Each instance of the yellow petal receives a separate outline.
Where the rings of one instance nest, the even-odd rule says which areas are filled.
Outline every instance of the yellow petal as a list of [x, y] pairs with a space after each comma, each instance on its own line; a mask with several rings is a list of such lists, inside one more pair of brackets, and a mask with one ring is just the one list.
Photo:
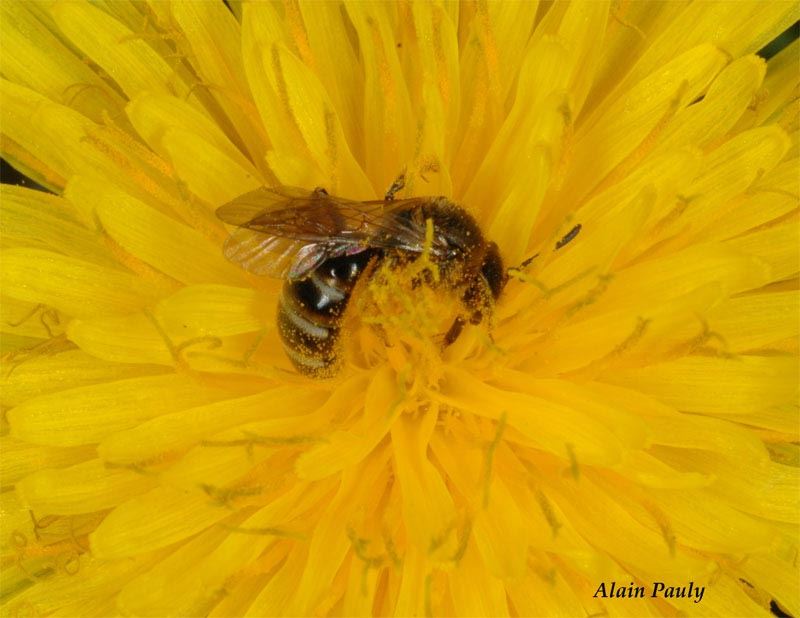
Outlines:
[[620, 309], [630, 307], [641, 307], [644, 301], [650, 306], [679, 296], [706, 285], [710, 281], [716, 281], [724, 295], [730, 294], [760, 287], [771, 280], [769, 267], [763, 260], [746, 255], [720, 244], [695, 245], [674, 254], [641, 262], [616, 273], [607, 288], [596, 300], [592, 311], [599, 313], [612, 309]]
[[217, 101], [235, 127], [235, 142], [244, 144], [252, 159], [259, 168], [264, 162], [266, 132], [257, 115], [255, 106], [246, 80], [241, 47], [238, 43], [241, 39], [240, 25], [225, 5], [218, 3], [204, 2], [194, 3], [172, 2], [169, 7], [172, 16], [186, 38], [193, 54], [193, 63], [209, 87], [209, 92]]
[[650, 436], [652, 443], [685, 449], [693, 449], [710, 451], [732, 460], [754, 466], [767, 464], [768, 455], [763, 443], [753, 434], [723, 420], [696, 415], [681, 413], [636, 390], [621, 388], [595, 381], [587, 387], [598, 399], [611, 406], [616, 406], [633, 413], [642, 415], [650, 429]]
[[168, 410], [162, 410], [160, 415], [154, 414], [135, 425], [120, 426], [114, 432], [106, 431], [98, 451], [103, 458], [114, 463], [129, 463], [149, 460], [162, 453], [182, 450], [197, 443], [201, 440], [222, 431], [269, 416], [280, 417], [298, 417], [308, 412], [321, 402], [320, 393], [312, 391], [300, 396], [291, 388], [266, 389], [263, 393], [239, 399], [215, 400], [220, 398], [205, 397], [205, 403], [199, 397]]
[[[758, 552], [772, 543], [774, 535], [771, 525], [758, 518], [742, 513], [733, 506], [701, 489], [678, 488], [657, 490], [652, 495], [659, 508], [667, 518], [678, 542], [702, 551], [735, 553], [742, 552]], [[721, 521], [725, 522], [724, 527], [718, 526]]]
[[0, 440], [0, 448], [4, 454], [0, 461], [0, 481], [5, 486], [9, 486], [15, 483], [20, 479], [37, 471], [49, 468], [64, 468], [91, 459], [95, 456], [95, 447], [87, 446], [56, 448], [49, 446], [40, 446], [21, 441], [9, 436], [2, 436]]
[[[653, 575], [676, 578], [699, 578], [709, 575], [714, 565], [708, 558], [680, 552], [672, 553], [667, 540], [659, 529], [655, 517], [645, 522], [641, 521], [626, 509], [627, 498], [606, 491], [592, 480], [587, 473], [577, 481], [567, 481], [560, 478], [558, 483], [548, 483], [549, 492], [575, 528], [585, 537], [592, 538], [595, 547], [607, 552], [623, 562], [635, 561], [639, 568]], [[616, 522], [614, 526], [605, 525], [610, 517]], [[586, 504], [593, 504], [596, 508], [586, 510]]]
[[16, 488], [24, 504], [33, 510], [42, 513], [72, 515], [104, 510], [126, 501], [132, 496], [150, 490], [156, 483], [155, 479], [130, 470], [116, 469], [108, 469], [102, 461], [95, 459], [66, 468], [40, 470], [26, 477], [17, 483]]
[[796, 60], [800, 44], [797, 38], [767, 62], [767, 77], [764, 82], [763, 92], [764, 100], [759, 101], [755, 124], [765, 124], [769, 121], [775, 121], [780, 112], [792, 98], [792, 92], [796, 87]]
[[455, 551], [455, 538], [446, 534], [455, 521], [456, 515], [453, 500], [438, 470], [431, 464], [426, 455], [429, 440], [438, 416], [430, 411], [422, 420], [412, 420], [401, 416], [392, 428], [392, 437], [395, 471], [400, 485], [403, 513], [410, 542], [423, 552], [433, 553], [434, 549], [452, 555]]
[[446, 381], [442, 384], [441, 394], [431, 393], [433, 397], [457, 408], [469, 411], [479, 416], [498, 420], [502, 414], [507, 414], [508, 425], [519, 431], [530, 445], [567, 460], [573, 452], [578, 460], [590, 464], [602, 462], [607, 463], [618, 461], [621, 455], [621, 448], [618, 440], [611, 431], [583, 412], [539, 398], [512, 391], [502, 390], [480, 382], [463, 370], [448, 368]]
[[365, 78], [363, 103], [364, 109], [363, 124], [371, 128], [365, 135], [364, 169], [368, 177], [372, 180], [374, 191], [379, 193], [389, 187], [411, 157], [411, 138], [415, 127], [409, 96], [398, 58], [396, 44], [391, 21], [395, 5], [378, 3], [372, 4], [359, 3], [345, 5], [359, 39]]
[[165, 373], [166, 369], [155, 365], [137, 364], [108, 363], [79, 350], [69, 350], [51, 355], [44, 355], [28, 359], [20, 363], [11, 371], [4, 373], [0, 382], [2, 395], [0, 399], [5, 406], [11, 407], [38, 396], [78, 387], [136, 377]]
[[505, 99], [511, 89], [518, 74], [520, 66], [525, 57], [524, 53], [525, 45], [533, 29], [539, 2], [521, 2], [519, 3], [489, 3], [484, 7], [479, 7], [475, 27], [480, 27], [485, 20], [487, 30], [485, 34], [480, 35], [487, 50], [487, 60], [491, 63], [488, 70], [496, 71], [500, 89], [499, 94], [501, 101]]
[[792, 615], [800, 614], [800, 594], [795, 583], [796, 566], [773, 555], [760, 553], [748, 557], [743, 563], [741, 567], [742, 574], [755, 586], [771, 593], [784, 609]]
[[[170, 169], [145, 146], [117, 127], [103, 124], [96, 124], [74, 110], [52, 102], [34, 91], [0, 78], [0, 94], [4, 102], [0, 109], [0, 118], [3, 124], [4, 144], [12, 147], [12, 154], [22, 156], [25, 169], [32, 170], [49, 186], [61, 189], [74, 174], [100, 178], [102, 182], [124, 188], [152, 205], [164, 202], [186, 209]], [[84, 216], [84, 222], [93, 223], [91, 216]], [[76, 210], [85, 215], [79, 204], [75, 204]], [[46, 140], [40, 139], [43, 133], [51, 137]]]
[[684, 53], [645, 78], [629, 91], [622, 94], [611, 103], [596, 110], [576, 134], [574, 155], [570, 159], [571, 174], [566, 177], [564, 183], [565, 190], [560, 198], [559, 211], [566, 211], [646, 140], [651, 131], [658, 131], [661, 124], [672, 120], [672, 114], [694, 100], [708, 85], [725, 64], [726, 58], [723, 52], [710, 45], [701, 45]]
[[286, 615], [286, 608], [290, 598], [304, 572], [307, 551], [306, 547], [300, 548], [295, 547], [288, 557], [282, 563], [276, 572], [265, 585], [262, 583], [252, 602], [248, 606], [244, 615], [255, 618], [266, 616], [277, 616]]
[[212, 526], [176, 549], [146, 572], [130, 581], [126, 581], [117, 599], [117, 607], [128, 615], [149, 616], [167, 615], [178, 613], [185, 615], [195, 612], [197, 608], [212, 603], [218, 593], [217, 589], [198, 586], [196, 581], [186, 578], [174, 579], [174, 572], [185, 572], [202, 559], [230, 533], [222, 526]]
[[397, 593], [397, 599], [392, 614], [399, 616], [410, 616], [433, 615], [430, 606], [428, 588], [426, 582], [431, 568], [430, 563], [423, 549], [412, 544], [408, 549], [403, 561], [400, 587]]
[[77, 259], [38, 249], [26, 248], [5, 249], [2, 254], [3, 293], [21, 300], [51, 306], [69, 316], [86, 317], [130, 312], [153, 302], [162, 292], [146, 282], [118, 269], [110, 269]]
[[[729, 239], [786, 215], [797, 208], [797, 198], [781, 189], [766, 189], [762, 190], [749, 190], [743, 195], [733, 199], [716, 213], [717, 218], [694, 234], [695, 238], [707, 241]], [[793, 169], [797, 169], [797, 161], [793, 160], [789, 162]]]
[[551, 563], [533, 573], [529, 573], [523, 578], [506, 582], [505, 587], [511, 603], [520, 616], [557, 616], [567, 618], [585, 613], [585, 600], [578, 596], [577, 592], [571, 588], [559, 571], [553, 567]]
[[590, 109], [598, 106], [619, 83], [629, 74], [632, 67], [659, 34], [683, 12], [690, 3], [689, 0], [661, 3], [631, 2], [613, 5], [610, 11], [610, 19], [605, 34], [594, 83], [586, 107]]
[[225, 283], [246, 281], [243, 271], [224, 259], [220, 246], [213, 243], [182, 223], [163, 214], [123, 192], [102, 185], [98, 181], [77, 177], [70, 182], [66, 195], [71, 201], [84, 203], [84, 207], [93, 208], [104, 230], [112, 239], [133, 256], [146, 262], [165, 274], [183, 283], [205, 283], [210, 282]]
[[504, 581], [483, 571], [484, 566], [479, 553], [471, 542], [457, 568], [452, 571], [448, 579], [455, 609], [458, 615], [465, 616], [508, 616], [509, 612]]
[[263, 184], [258, 174], [254, 172], [249, 164], [243, 166], [194, 133], [174, 128], [168, 128], [161, 139], [162, 147], [168, 154], [178, 173], [191, 191], [198, 195], [201, 199], [215, 207], [224, 203]]
[[169, 150], [165, 148], [162, 141], [166, 132], [171, 129], [181, 130], [194, 134], [209, 146], [216, 148], [234, 163], [242, 168], [245, 172], [257, 177], [257, 173], [249, 161], [236, 147], [224, 133], [219, 126], [184, 100], [174, 96], [159, 94], [147, 91], [139, 95], [126, 106], [126, 112], [131, 122], [142, 137], [153, 149], [163, 156], [169, 155]]
[[366, 458], [363, 465], [349, 470], [344, 473], [337, 493], [314, 527], [309, 543], [308, 558], [302, 577], [292, 587], [292, 602], [284, 613], [288, 615], [312, 615], [317, 613], [319, 605], [324, 599], [345, 556], [352, 546], [347, 529], [355, 514], [369, 499], [386, 486], [388, 471], [387, 466], [389, 454], [388, 449], [377, 449]]
[[746, 413], [756, 408], [791, 402], [796, 397], [797, 385], [793, 378], [797, 371], [797, 362], [794, 358], [777, 357], [739, 356], [731, 359], [694, 356], [634, 370], [624, 370], [607, 375], [604, 379], [612, 383], [632, 387], [654, 396], [665, 403], [678, 409], [720, 415], [732, 415]]
[[58, 337], [63, 334], [66, 324], [61, 315], [55, 310], [40, 304], [28, 302], [5, 296], [0, 296], [0, 331], [7, 340], [0, 342], [10, 350], [18, 349], [11, 345], [12, 336], [22, 342], [26, 341], [30, 343], [27, 350], [32, 350], [34, 346], [42, 345], [45, 340]]
[[766, 71], [766, 63], [758, 56], [748, 56], [733, 62], [724, 69], [710, 85], [702, 100], [679, 111], [657, 146], [657, 152], [690, 144], [705, 146], [724, 136], [734, 125], [750, 104], [755, 94], [760, 87]]
[[92, 553], [95, 557], [107, 559], [134, 556], [155, 550], [188, 538], [231, 515], [230, 510], [222, 505], [211, 503], [207, 494], [199, 489], [193, 491], [177, 490], [167, 487], [159, 487], [120, 505], [106, 517], [89, 538]]
[[327, 94], [314, 74], [283, 46], [276, 46], [272, 48], [273, 86], [277, 90], [284, 87], [285, 104], [298, 127], [306, 145], [316, 163], [330, 181], [326, 186], [333, 193], [343, 194], [356, 199], [369, 199], [374, 197], [374, 190], [359, 164], [354, 158], [344, 137], [339, 119]]
[[242, 27], [242, 51], [244, 67], [253, 98], [272, 146], [286, 153], [294, 150], [306, 154], [302, 139], [297, 126], [291, 119], [269, 77], [271, 60], [270, 51], [274, 44], [289, 42], [275, 7], [267, 3], [248, 3], [243, 6]]
[[[299, 477], [309, 479], [318, 479], [334, 474], [362, 460], [386, 435], [402, 410], [402, 399], [398, 399], [397, 387], [393, 380], [391, 371], [387, 366], [375, 374], [366, 392], [363, 415], [353, 427], [346, 431], [333, 431], [325, 444], [312, 448], [298, 458], [296, 470]], [[363, 380], [353, 379], [347, 385], [347, 391], [354, 393], [348, 410], [359, 410], [361, 397], [356, 395], [358, 387], [363, 388]]]
[[100, 359], [117, 363], [143, 363], [173, 366], [175, 359], [166, 341], [157, 329], [153, 321], [143, 314], [134, 314], [117, 317], [101, 317], [89, 320], [74, 320], [70, 322], [67, 331], [68, 338], [85, 352]]
[[660, 30], [648, 49], [642, 55], [629, 77], [634, 79], [643, 75], [673, 58], [675, 54], [699, 44], [707, 42], [714, 44], [733, 58], [756, 52], [776, 37], [800, 17], [797, 6], [790, 2], [777, 2], [766, 5], [756, 0], [736, 3], [723, 1], [691, 3], [670, 23]]
[[655, 457], [640, 451], [627, 452], [622, 463], [614, 467], [614, 471], [622, 477], [632, 480], [639, 486], [650, 488], [676, 490], [684, 492], [700, 489], [710, 486], [714, 481], [714, 476], [690, 472], [682, 472], [665, 464]]
[[0, 59], [3, 74], [6, 78], [43, 94], [51, 100], [61, 102], [74, 108], [96, 122], [102, 120], [104, 114], [117, 118], [120, 114], [123, 102], [121, 97], [98, 77], [83, 61], [66, 46], [37, 18], [27, 3], [5, 2], [0, 5], [3, 14], [0, 20], [0, 30], [6, 52]]
[[[755, 129], [739, 134], [705, 157], [703, 173], [696, 178], [689, 189], [690, 200], [687, 207], [691, 213], [693, 226], [698, 227], [716, 215], [716, 210], [728, 200], [743, 192], [762, 174], [770, 170], [780, 162], [789, 147], [789, 142], [784, 132], [776, 126]], [[665, 226], [662, 233], [665, 237], [675, 229], [686, 225], [686, 220], [679, 217], [672, 226]]]
[[13, 436], [35, 443], [59, 446], [69, 446], [97, 442], [108, 434], [134, 426], [149, 418], [225, 397], [225, 391], [204, 384], [192, 378], [175, 375], [164, 375], [129, 379], [76, 388], [42, 396], [26, 401], [7, 412]]
[[[330, 489], [330, 485], [297, 485], [236, 525], [237, 530], [224, 531], [224, 538], [220, 539], [218, 535], [193, 545], [188, 551], [179, 551], [149, 572], [127, 583], [120, 596], [120, 605], [132, 614], [141, 615], [167, 613], [177, 606], [185, 607], [189, 610], [211, 600], [242, 565], [250, 564], [276, 544], [276, 535], [266, 534], [248, 534], [244, 531], [277, 530], [311, 507], [316, 506], [319, 501]], [[165, 578], [170, 579], [176, 568], [188, 576], [181, 580], [187, 583], [178, 587], [161, 585]]]
[[116, 317], [106, 317], [87, 320], [72, 320], [67, 329], [68, 338], [86, 352], [111, 362], [152, 363], [161, 365], [190, 367], [199, 371], [210, 371], [226, 373], [254, 373], [260, 375], [273, 372], [275, 366], [288, 370], [291, 366], [284, 352], [276, 329], [272, 328], [237, 336], [221, 338], [215, 335], [202, 335], [183, 327], [183, 323], [177, 320], [167, 304], [167, 329], [163, 324], [157, 307], [155, 313], [140, 313]]
[[[515, 103], [487, 153], [464, 198], [466, 204], [482, 209], [481, 216], [486, 220], [492, 204], [502, 204], [492, 224], [489, 235], [503, 246], [512, 263], [520, 260], [553, 169], [560, 154], [560, 141], [566, 125], [565, 111], [566, 101], [562, 92], [569, 78], [570, 56], [559, 42], [548, 39], [541, 42], [530, 50], [519, 75]], [[538, 114], [530, 114], [530, 109], [540, 109]], [[538, 169], [531, 170], [531, 158]]]
[[89, 57], [112, 77], [130, 99], [139, 93], [146, 90], [169, 94], [174, 90], [184, 95], [188, 90], [168, 64], [142, 39], [136, 37], [128, 28], [108, 14], [86, 2], [67, 2], [57, 2], [51, 10], [54, 19], [63, 33]]
[[711, 311], [708, 317], [711, 330], [719, 334], [724, 340], [729, 350], [733, 352], [742, 352], [768, 345], [786, 338], [797, 337], [800, 327], [797, 317], [800, 313], [800, 294], [796, 291], [767, 294], [757, 294], [735, 297]]
[[157, 314], [164, 328], [169, 332], [179, 332], [183, 329], [188, 336], [214, 336], [221, 337], [258, 331], [274, 325], [274, 314], [277, 301], [274, 295], [261, 294], [250, 288], [211, 284], [186, 286], [159, 303]]
[[8, 185], [2, 185], [2, 191], [0, 229], [3, 247], [24, 246], [48, 249], [107, 267], [117, 266], [108, 249], [102, 242], [102, 237], [96, 230], [88, 229], [81, 223], [79, 215], [68, 201], [44, 192]]
[[796, 275], [800, 270], [800, 226], [795, 212], [785, 223], [761, 230], [727, 241], [728, 245], [747, 254], [756, 256], [770, 265], [772, 280], [778, 281]]
[[345, 140], [352, 150], [357, 160], [363, 160], [363, 134], [361, 121], [359, 114], [363, 104], [358, 95], [362, 88], [363, 78], [361, 72], [351, 70], [359, 62], [356, 51], [352, 45], [340, 5], [332, 3], [321, 3], [314, 0], [301, 0], [298, 4], [308, 42], [312, 63], [311, 67], [329, 95], [337, 115], [341, 122]]

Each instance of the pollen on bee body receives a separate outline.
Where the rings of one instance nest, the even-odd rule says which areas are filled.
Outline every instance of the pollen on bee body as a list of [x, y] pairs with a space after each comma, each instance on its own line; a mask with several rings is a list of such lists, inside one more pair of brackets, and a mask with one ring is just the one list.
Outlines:
[[458, 290], [436, 284], [433, 274], [419, 259], [404, 265], [382, 263], [370, 277], [354, 293], [354, 311], [350, 312], [345, 328], [353, 334], [344, 338], [347, 342], [354, 342], [351, 350], [369, 366], [388, 360], [399, 372], [410, 365], [422, 371], [430, 369], [432, 364], [441, 362], [443, 336], [463, 309]]

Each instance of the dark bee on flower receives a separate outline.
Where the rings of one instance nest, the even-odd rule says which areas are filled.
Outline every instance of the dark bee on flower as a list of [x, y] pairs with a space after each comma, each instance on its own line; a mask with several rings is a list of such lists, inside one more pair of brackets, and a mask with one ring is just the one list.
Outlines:
[[403, 186], [402, 177], [389, 189], [384, 200], [356, 201], [329, 195], [323, 188], [311, 191], [289, 187], [260, 188], [240, 196], [219, 208], [216, 213], [222, 221], [238, 227], [224, 244], [224, 255], [251, 273], [285, 279], [276, 321], [286, 353], [299, 372], [315, 377], [328, 377], [336, 372], [339, 365], [338, 340], [342, 318], [355, 285], [362, 276], [369, 276], [378, 264], [388, 260], [390, 265], [407, 264], [426, 254], [439, 271], [438, 284], [458, 291], [464, 309], [444, 336], [444, 346], [454, 343], [467, 321], [476, 325], [484, 319], [506, 284], [507, 276], [497, 245], [485, 239], [475, 219], [461, 207], [444, 197], [420, 197], [394, 200], [394, 193]]

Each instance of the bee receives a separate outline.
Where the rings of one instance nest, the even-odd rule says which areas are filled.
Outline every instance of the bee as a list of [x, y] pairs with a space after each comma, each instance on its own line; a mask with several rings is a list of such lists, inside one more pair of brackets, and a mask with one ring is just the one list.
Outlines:
[[[390, 266], [408, 264], [424, 254], [438, 267], [440, 284], [459, 292], [463, 311], [444, 335], [443, 344], [446, 348], [457, 339], [466, 323], [479, 324], [486, 316], [504, 288], [508, 277], [497, 245], [485, 239], [476, 220], [460, 206], [443, 196], [394, 199], [394, 194], [403, 187], [402, 175], [388, 191], [383, 200], [358, 201], [332, 196], [320, 187], [312, 191], [284, 186], [273, 188], [262, 187], [237, 197], [217, 210], [217, 216], [224, 222], [238, 227], [224, 243], [224, 255], [252, 274], [282, 278], [284, 283], [278, 306], [277, 325], [286, 354], [300, 373], [314, 377], [331, 377], [340, 366], [338, 344], [342, 318], [355, 285], [364, 274], [374, 272], [376, 265], [387, 260]], [[432, 223], [433, 239], [425, 236]]]

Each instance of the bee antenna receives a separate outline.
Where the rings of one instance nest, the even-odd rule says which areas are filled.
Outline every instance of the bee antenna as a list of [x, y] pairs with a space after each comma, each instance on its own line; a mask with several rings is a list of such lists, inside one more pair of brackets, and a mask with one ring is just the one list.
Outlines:
[[537, 253], [532, 256], [526, 259], [519, 265], [518, 269], [522, 269], [527, 267], [528, 266], [538, 257], [539, 253]]
[[582, 228], [582, 224], [577, 224], [563, 237], [557, 242], [555, 246], [555, 250], [560, 249], [572, 241], [580, 232]]
[[386, 192], [384, 197], [384, 201], [393, 201], [396, 193], [403, 189], [405, 186], [405, 172], [403, 172], [394, 180], [392, 184]]
[[[575, 239], [582, 229], [582, 224], [577, 224], [563, 237], [555, 244], [555, 251], [560, 249]], [[509, 271], [518, 271], [522, 270], [531, 264], [539, 255], [539, 253], [537, 253], [526, 259], [517, 266], [506, 269]]]

